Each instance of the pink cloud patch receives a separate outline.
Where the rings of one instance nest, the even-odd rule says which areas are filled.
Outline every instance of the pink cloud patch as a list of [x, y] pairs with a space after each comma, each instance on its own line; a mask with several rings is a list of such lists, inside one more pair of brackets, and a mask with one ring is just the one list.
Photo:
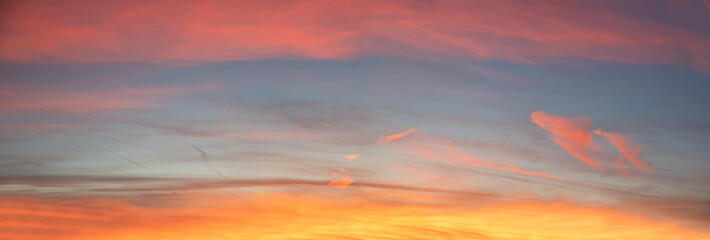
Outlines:
[[572, 118], [561, 116], [554, 116], [538, 110], [531, 114], [531, 121], [551, 133], [553, 137], [553, 141], [559, 145], [572, 155], [590, 166], [598, 169], [602, 169], [601, 165], [588, 154], [590, 144], [594, 136], [590, 133], [591, 125], [591, 120], [583, 117]]
[[639, 155], [641, 150], [645, 146], [636, 143], [631, 136], [626, 136], [621, 134], [608, 132], [604, 132], [600, 129], [594, 130], [594, 133], [605, 137], [610, 143], [616, 147], [623, 156], [639, 170], [648, 172], [653, 170], [641, 160]]

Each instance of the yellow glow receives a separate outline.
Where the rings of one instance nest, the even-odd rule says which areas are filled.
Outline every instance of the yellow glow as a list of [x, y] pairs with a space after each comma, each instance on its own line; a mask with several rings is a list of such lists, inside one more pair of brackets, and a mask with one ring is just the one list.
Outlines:
[[[185, 206], [141, 207], [111, 200], [89, 198], [77, 199], [23, 198], [10, 198], [2, 200], [0, 211], [5, 218], [0, 223], [0, 239], [123, 239], [494, 239], [498, 240], [517, 239], [537, 240], [576, 239], [622, 239], [626, 240], [709, 239], [710, 234], [662, 220], [609, 208], [582, 206], [560, 201], [520, 201], [509, 203], [479, 204], [475, 207], [456, 207], [427, 204], [377, 203], [317, 196], [289, 195], [265, 195], [245, 199], [224, 196], [184, 199], [191, 204]], [[426, 201], [437, 198], [412, 194], [410, 198]]]

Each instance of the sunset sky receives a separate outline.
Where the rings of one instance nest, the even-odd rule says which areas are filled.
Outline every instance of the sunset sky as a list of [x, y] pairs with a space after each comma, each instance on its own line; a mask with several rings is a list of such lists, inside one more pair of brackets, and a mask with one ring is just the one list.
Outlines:
[[547, 0], [517, 1], [380, 0], [246, 1], [27, 1], [0, 1], [0, 239], [367, 239], [600, 240], [710, 239], [710, 0], [570, 1]]

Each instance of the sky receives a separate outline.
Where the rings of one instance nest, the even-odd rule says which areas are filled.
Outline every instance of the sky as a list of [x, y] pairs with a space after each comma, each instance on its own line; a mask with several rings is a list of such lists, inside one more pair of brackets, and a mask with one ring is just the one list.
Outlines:
[[601, 240], [710, 239], [710, 56], [710, 0], [627, 1], [458, 1], [450, 0], [334, 1], [318, 0], [290, 1], [41, 1], [0, 1], [0, 239], [403, 239], [553, 240], [558, 239]]

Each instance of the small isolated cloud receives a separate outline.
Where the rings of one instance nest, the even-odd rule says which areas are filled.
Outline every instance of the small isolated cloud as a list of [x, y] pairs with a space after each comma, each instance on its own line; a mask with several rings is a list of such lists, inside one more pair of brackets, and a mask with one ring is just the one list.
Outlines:
[[337, 168], [338, 171], [343, 172], [347, 172], [347, 170], [343, 168]]
[[337, 187], [338, 188], [341, 190], [345, 188], [354, 182], [352, 179], [348, 178], [343, 178], [345, 179], [337, 179], [331, 180], [328, 184], [328, 185]]
[[621, 155], [619, 157], [622, 155], [639, 170], [648, 172], [653, 170], [649, 166], [642, 161], [639, 156], [640, 151], [645, 145], [638, 144], [633, 140], [631, 136], [627, 136], [620, 134], [602, 131], [601, 129], [598, 129], [593, 132], [604, 137], [613, 145], [618, 149]]
[[388, 142], [394, 140], [402, 138], [418, 130], [414, 128], [411, 129], [409, 129], [406, 131], [401, 133], [385, 136], [380, 137], [379, 140], [380, 141]]
[[345, 160], [346, 159], [350, 161], [354, 160], [359, 157], [359, 154], [352, 154], [345, 156]]
[[591, 166], [598, 169], [602, 169], [601, 165], [595, 160], [590, 157], [588, 153], [593, 136], [590, 132], [591, 126], [591, 120], [587, 118], [581, 117], [572, 118], [556, 115], [558, 116], [549, 115], [546, 113], [538, 110], [531, 114], [531, 121], [533, 122], [542, 128], [552, 133], [554, 142], [562, 147], [573, 156]]

